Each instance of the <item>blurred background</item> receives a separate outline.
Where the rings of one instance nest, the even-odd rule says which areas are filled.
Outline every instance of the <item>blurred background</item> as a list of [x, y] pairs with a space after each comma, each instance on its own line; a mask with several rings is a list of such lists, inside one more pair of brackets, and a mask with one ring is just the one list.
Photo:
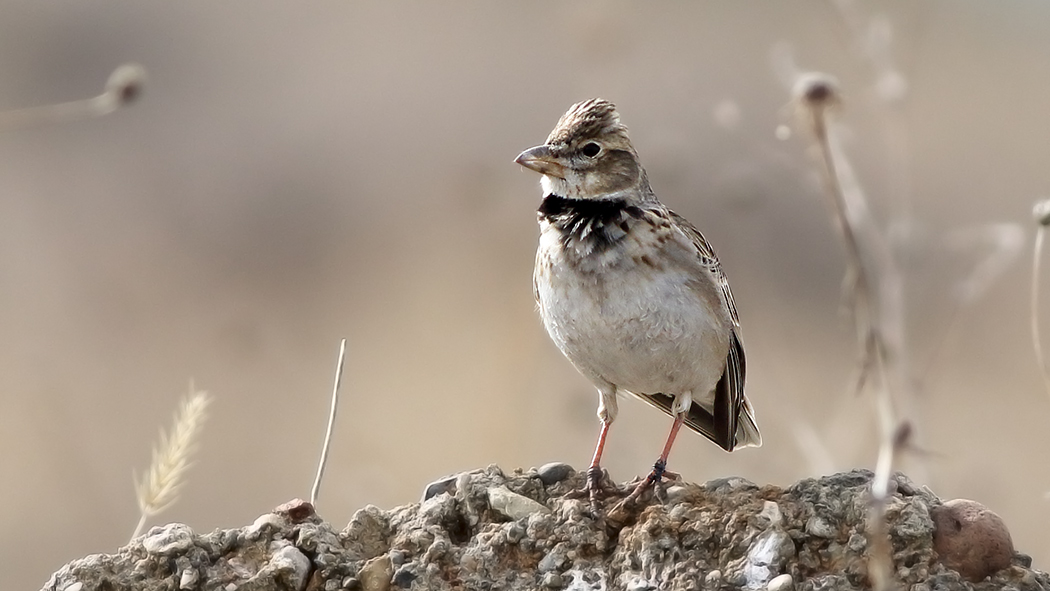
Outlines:
[[[659, 197], [705, 230], [733, 283], [748, 354], [748, 388], [765, 438], [765, 447], [726, 454], [696, 435], [679, 437], [669, 466], [693, 482], [732, 475], [786, 487], [798, 479], [875, 463], [877, 441], [872, 396], [852, 394], [857, 354], [851, 321], [840, 313], [844, 251], [829, 221], [812, 142], [794, 116], [789, 90], [798, 72], [820, 69], [842, 85], [841, 142], [898, 257], [905, 279], [909, 364], [917, 387], [906, 405], [924, 454], [908, 456], [899, 467], [942, 497], [980, 500], [1006, 519], [1018, 548], [1049, 568], [1050, 470], [1042, 459], [1050, 445], [1050, 408], [1029, 342], [1028, 313], [1033, 201], [1050, 193], [1050, 5], [1044, 2], [524, 3], [39, 2], [3, 0], [0, 22], [0, 110], [92, 97], [118, 64], [142, 63], [150, 76], [141, 102], [105, 118], [0, 133], [0, 532], [0, 588], [35, 589], [66, 561], [126, 544], [138, 517], [131, 474], [147, 469], [153, 444], [192, 380], [215, 397], [197, 460], [177, 505], [151, 522], [185, 521], [198, 531], [240, 526], [295, 496], [308, 497], [324, 430], [338, 340], [349, 338], [342, 406], [318, 512], [338, 524], [368, 503], [387, 508], [416, 501], [428, 481], [495, 462], [507, 470], [561, 460], [585, 468], [597, 432], [596, 395], [550, 342], [536, 314], [531, 285], [540, 177], [511, 163], [519, 151], [542, 142], [561, 114], [577, 100], [598, 96], [617, 102]], [[606, 449], [606, 466], [618, 481], [646, 473], [661, 447], [671, 419], [640, 403], [625, 400]]]

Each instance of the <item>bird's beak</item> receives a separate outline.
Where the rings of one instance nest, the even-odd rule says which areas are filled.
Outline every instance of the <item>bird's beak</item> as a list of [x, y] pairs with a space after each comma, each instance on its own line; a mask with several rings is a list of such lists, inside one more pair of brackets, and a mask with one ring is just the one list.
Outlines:
[[526, 150], [517, 156], [515, 162], [524, 167], [542, 174], [559, 178], [564, 178], [564, 172], [565, 168], [551, 153], [548, 145], [541, 145]]

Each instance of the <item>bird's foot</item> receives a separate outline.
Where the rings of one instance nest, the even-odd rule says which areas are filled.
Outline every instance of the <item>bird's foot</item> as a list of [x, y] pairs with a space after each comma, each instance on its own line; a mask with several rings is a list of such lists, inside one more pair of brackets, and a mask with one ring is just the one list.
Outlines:
[[677, 481], [681, 479], [680, 475], [666, 470], [664, 461], [657, 461], [649, 475], [642, 479], [637, 479], [637, 483], [629, 495], [624, 498], [610, 509], [606, 517], [607, 523], [615, 530], [635, 521], [640, 513], [653, 497], [662, 502], [666, 501], [666, 492], [663, 485], [664, 478]]
[[641, 499], [646, 492], [651, 490], [656, 498], [662, 501], [666, 496], [666, 492], [663, 485], [663, 478], [675, 481], [680, 480], [681, 476], [677, 473], [666, 470], [666, 462], [662, 460], [658, 460], [654, 465], [653, 469], [647, 477], [638, 482], [632, 491], [621, 503], [626, 507], [636, 505]]
[[588, 498], [590, 503], [591, 512], [595, 515], [600, 514], [600, 501], [609, 496], [618, 496], [623, 493], [610, 481], [607, 473], [599, 466], [591, 466], [587, 472], [586, 484], [580, 489], [568, 493], [567, 498]]

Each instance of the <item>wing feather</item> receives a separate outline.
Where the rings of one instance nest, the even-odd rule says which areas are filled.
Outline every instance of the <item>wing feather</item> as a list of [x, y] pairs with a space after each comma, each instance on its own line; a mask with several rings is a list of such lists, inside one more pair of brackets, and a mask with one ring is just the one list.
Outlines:
[[[761, 441], [750, 404], [745, 397], [746, 362], [744, 350], [739, 333], [740, 323], [735, 301], [730, 286], [715, 252], [700, 231], [687, 220], [672, 211], [668, 211], [671, 218], [691, 240], [703, 265], [709, 270], [718, 288], [733, 325], [725, 369], [715, 389], [714, 407], [709, 411], [697, 403], [693, 403], [685, 422], [689, 428], [706, 437], [727, 451], [731, 451], [738, 446], [759, 445]], [[670, 414], [674, 396], [658, 395], [639, 395], [643, 400]]]

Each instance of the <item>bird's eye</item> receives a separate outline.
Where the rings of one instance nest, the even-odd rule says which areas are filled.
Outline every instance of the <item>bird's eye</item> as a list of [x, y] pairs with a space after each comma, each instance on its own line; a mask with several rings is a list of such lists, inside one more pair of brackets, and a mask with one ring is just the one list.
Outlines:
[[597, 143], [593, 142], [589, 142], [582, 147], [582, 154], [587, 157], [592, 158], [598, 155], [601, 151], [601, 146]]

